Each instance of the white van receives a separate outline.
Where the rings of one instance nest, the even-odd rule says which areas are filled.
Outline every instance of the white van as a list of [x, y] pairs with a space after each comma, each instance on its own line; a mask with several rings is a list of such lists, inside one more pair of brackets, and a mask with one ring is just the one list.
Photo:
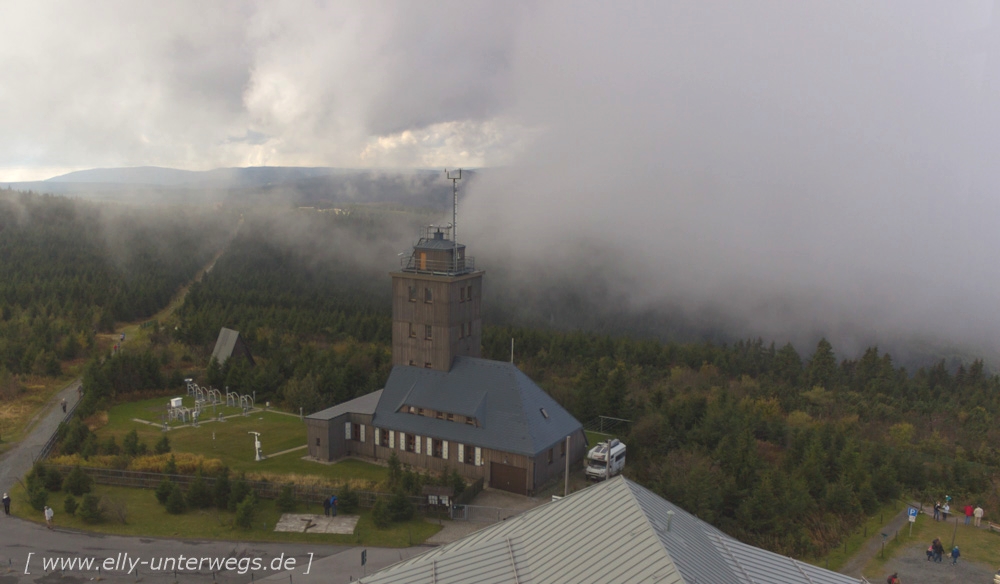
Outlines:
[[588, 479], [602, 480], [608, 477], [620, 474], [624, 468], [626, 456], [626, 446], [617, 439], [613, 439], [596, 444], [587, 455], [587, 463], [585, 474]]

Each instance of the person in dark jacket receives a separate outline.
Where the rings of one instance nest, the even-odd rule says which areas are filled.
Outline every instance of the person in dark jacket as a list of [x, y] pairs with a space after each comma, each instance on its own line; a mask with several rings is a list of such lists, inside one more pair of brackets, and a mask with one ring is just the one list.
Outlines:
[[3, 493], [2, 501], [5, 515], [10, 515], [10, 509], [11, 499], [7, 493]]
[[933, 543], [934, 551], [934, 560], [937, 562], [941, 562], [943, 557], [943, 551], [944, 551], [942, 542], [936, 538]]
[[957, 564], [957, 561], [960, 555], [960, 552], [958, 546], [955, 546], [951, 551], [952, 563], [953, 565]]
[[330, 514], [330, 498], [326, 498], [323, 502], [324, 512], [325, 516], [329, 516]]

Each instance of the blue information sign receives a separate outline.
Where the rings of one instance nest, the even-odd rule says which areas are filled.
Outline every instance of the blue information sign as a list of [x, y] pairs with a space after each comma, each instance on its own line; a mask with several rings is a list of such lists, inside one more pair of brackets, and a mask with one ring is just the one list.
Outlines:
[[910, 507], [908, 510], [908, 517], [910, 522], [915, 522], [918, 514], [918, 509], [914, 507]]

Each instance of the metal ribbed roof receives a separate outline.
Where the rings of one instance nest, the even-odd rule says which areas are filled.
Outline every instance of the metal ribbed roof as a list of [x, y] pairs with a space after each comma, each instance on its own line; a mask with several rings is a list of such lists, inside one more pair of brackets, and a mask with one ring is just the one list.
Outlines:
[[[456, 357], [450, 371], [446, 372], [423, 368], [399, 365], [393, 368], [375, 412], [373, 424], [377, 427], [531, 456], [544, 451], [582, 427], [579, 422], [513, 364], [470, 357]], [[398, 411], [404, 405], [476, 418], [478, 426], [413, 414]]]
[[[860, 580], [829, 571], [741, 543], [629, 480], [620, 476], [484, 529], [464, 538], [389, 567], [361, 580], [365, 584], [422, 584], [467, 582], [497, 584], [603, 584], [607, 583], [718, 584], [861, 584]], [[668, 510], [675, 512], [667, 529]]]

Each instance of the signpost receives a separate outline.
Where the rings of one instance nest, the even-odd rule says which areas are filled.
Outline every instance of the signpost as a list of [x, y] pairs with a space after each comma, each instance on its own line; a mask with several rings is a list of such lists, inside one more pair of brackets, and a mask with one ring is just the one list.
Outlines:
[[918, 513], [918, 509], [914, 507], [910, 507], [908, 510], [909, 530], [909, 535], [913, 536], [912, 535], [912, 529], [917, 517]]

